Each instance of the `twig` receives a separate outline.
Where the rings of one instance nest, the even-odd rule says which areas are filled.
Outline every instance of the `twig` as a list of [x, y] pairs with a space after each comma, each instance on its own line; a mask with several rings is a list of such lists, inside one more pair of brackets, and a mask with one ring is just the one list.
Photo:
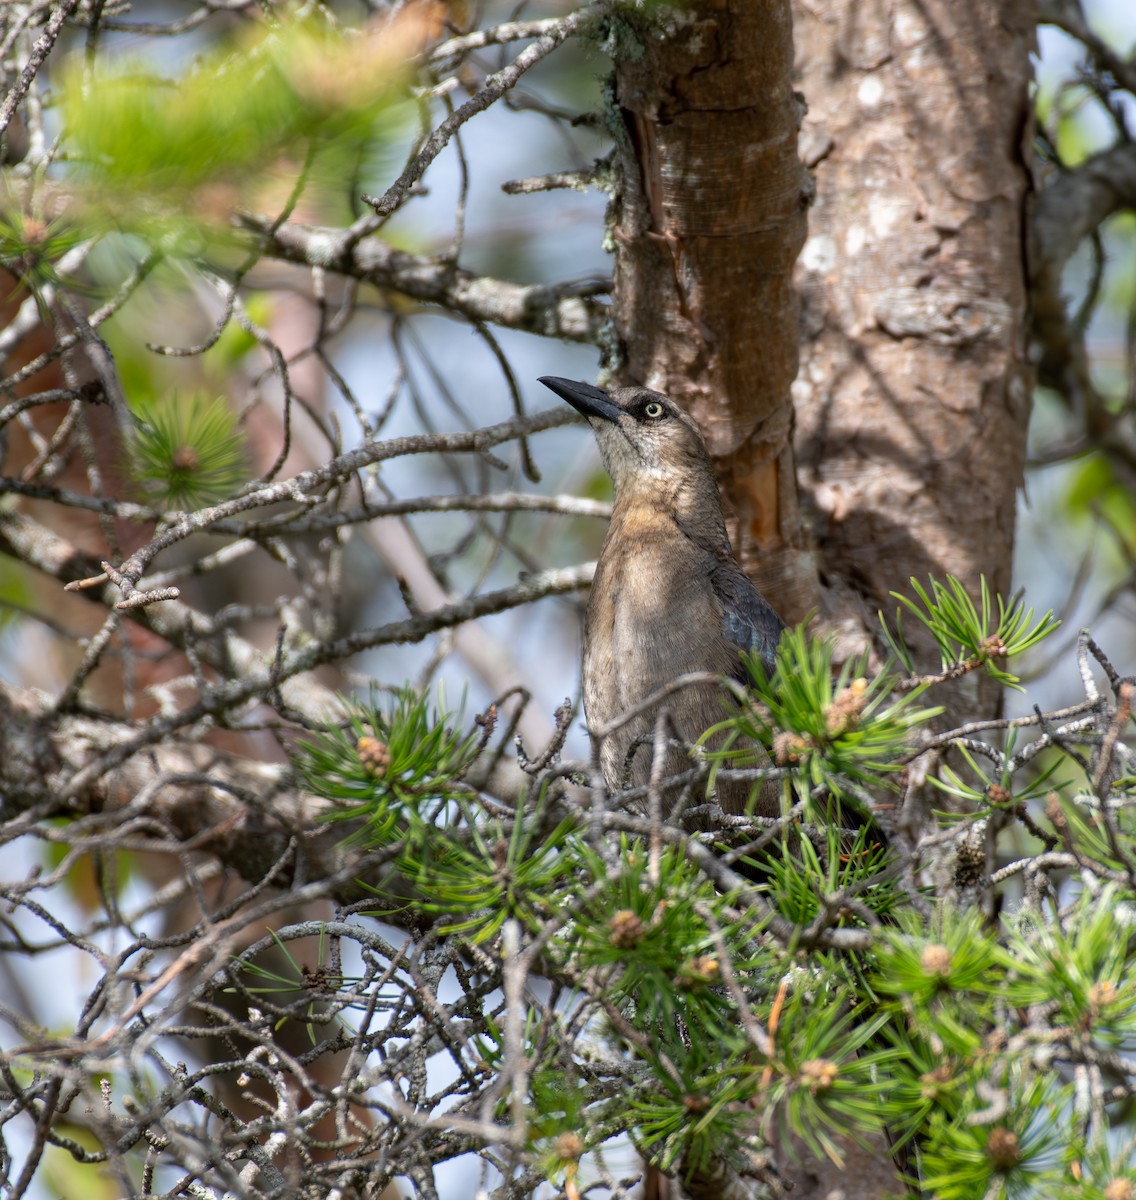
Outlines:
[[0, 136], [6, 131], [20, 103], [28, 91], [39, 70], [50, 53], [65, 23], [79, 5], [80, 0], [60, 0], [53, 12], [43, 33], [33, 46], [30, 56], [19, 77], [0, 106]]
[[596, 9], [589, 5], [561, 19], [518, 55], [508, 67], [488, 77], [480, 90], [452, 113], [432, 132], [410, 164], [380, 198], [363, 197], [380, 218], [388, 216], [399, 207], [430, 164], [445, 147], [460, 127], [472, 117], [488, 108], [516, 83], [524, 74], [552, 52], [562, 42], [582, 29], [596, 17]]

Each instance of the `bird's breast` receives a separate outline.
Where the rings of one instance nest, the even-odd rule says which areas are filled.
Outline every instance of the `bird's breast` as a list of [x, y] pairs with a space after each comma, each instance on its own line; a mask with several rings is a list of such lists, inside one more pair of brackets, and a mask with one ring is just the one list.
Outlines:
[[583, 675], [586, 706], [591, 724], [603, 724], [681, 674], [696, 671], [729, 672], [736, 667], [737, 651], [722, 637], [722, 610], [708, 579], [713, 560], [681, 533], [673, 522], [648, 513], [632, 514], [612, 524], [598, 563], [586, 618]]

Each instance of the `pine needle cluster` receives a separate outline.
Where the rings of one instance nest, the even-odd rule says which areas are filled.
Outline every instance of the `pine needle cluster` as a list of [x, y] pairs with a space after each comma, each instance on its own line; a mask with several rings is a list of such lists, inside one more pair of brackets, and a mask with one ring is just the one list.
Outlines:
[[[1015, 687], [1010, 661], [1050, 633], [1056, 622], [983, 594], [975, 605], [953, 580], [917, 588], [901, 609], [928, 629], [942, 650], [942, 674], [916, 677], [899, 619], [885, 629], [890, 661], [873, 675], [865, 658], [836, 667], [832, 646], [797, 629], [784, 635], [772, 676], [751, 662], [752, 687], [732, 701], [711, 748], [692, 746], [694, 823], [661, 826], [580, 785], [569, 764], [552, 764], [510, 808], [469, 782], [487, 740], [486, 718], [460, 734], [451, 715], [404, 691], [390, 705], [357, 705], [348, 721], [301, 746], [296, 760], [305, 785], [360, 825], [362, 843], [388, 853], [392, 894], [413, 895], [412, 908], [507, 985], [511, 971], [546, 980], [559, 998], [553, 1028], [541, 1004], [483, 1012], [475, 1045], [479, 1069], [525, 1080], [522, 1130], [531, 1160], [553, 1180], [575, 1187], [592, 1157], [621, 1137], [662, 1170], [694, 1182], [716, 1171], [770, 1181], [769, 1149], [793, 1135], [813, 1153], [841, 1161], [851, 1143], [890, 1137], [910, 1193], [944, 1198], [1119, 1197], [1136, 1167], [1118, 1132], [1136, 1072], [1126, 1057], [1136, 1035], [1136, 793], [1125, 750], [1101, 766], [1102, 733], [1124, 715], [1124, 681], [1089, 699], [1075, 731], [1038, 721], [1002, 743], [944, 731], [944, 706], [927, 703], [940, 685], [974, 669]], [[714, 825], [705, 808], [719, 772], [761, 765], [782, 781], [783, 817]], [[893, 823], [917, 756], [949, 756], [939, 786], [948, 806], [914, 846]], [[516, 1099], [502, 1093], [496, 1119], [516, 1118]], [[1082, 637], [1081, 654], [1100, 653]]]

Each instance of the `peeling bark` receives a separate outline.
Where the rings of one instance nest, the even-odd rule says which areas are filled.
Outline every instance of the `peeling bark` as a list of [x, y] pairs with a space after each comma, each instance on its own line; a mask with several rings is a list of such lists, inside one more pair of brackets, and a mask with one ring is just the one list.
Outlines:
[[666, 392], [688, 408], [699, 422], [719, 471], [736, 552], [749, 573], [788, 620], [800, 617], [817, 599], [813, 561], [802, 545], [792, 460], [790, 386], [797, 369], [797, 311], [791, 271], [805, 234], [805, 213], [811, 186], [795, 150], [800, 109], [791, 87], [792, 34], [788, 4], [703, 0], [623, 36], [616, 51], [617, 191], [611, 234], [616, 254], [614, 314], [623, 357], [621, 375]]

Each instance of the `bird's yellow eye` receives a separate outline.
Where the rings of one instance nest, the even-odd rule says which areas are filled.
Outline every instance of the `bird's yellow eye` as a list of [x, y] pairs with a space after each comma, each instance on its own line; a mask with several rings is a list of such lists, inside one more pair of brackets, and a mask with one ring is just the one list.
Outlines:
[[650, 418], [657, 418], [662, 416], [664, 411], [663, 406], [656, 402], [651, 402], [645, 405], [644, 410], [645, 415]]

